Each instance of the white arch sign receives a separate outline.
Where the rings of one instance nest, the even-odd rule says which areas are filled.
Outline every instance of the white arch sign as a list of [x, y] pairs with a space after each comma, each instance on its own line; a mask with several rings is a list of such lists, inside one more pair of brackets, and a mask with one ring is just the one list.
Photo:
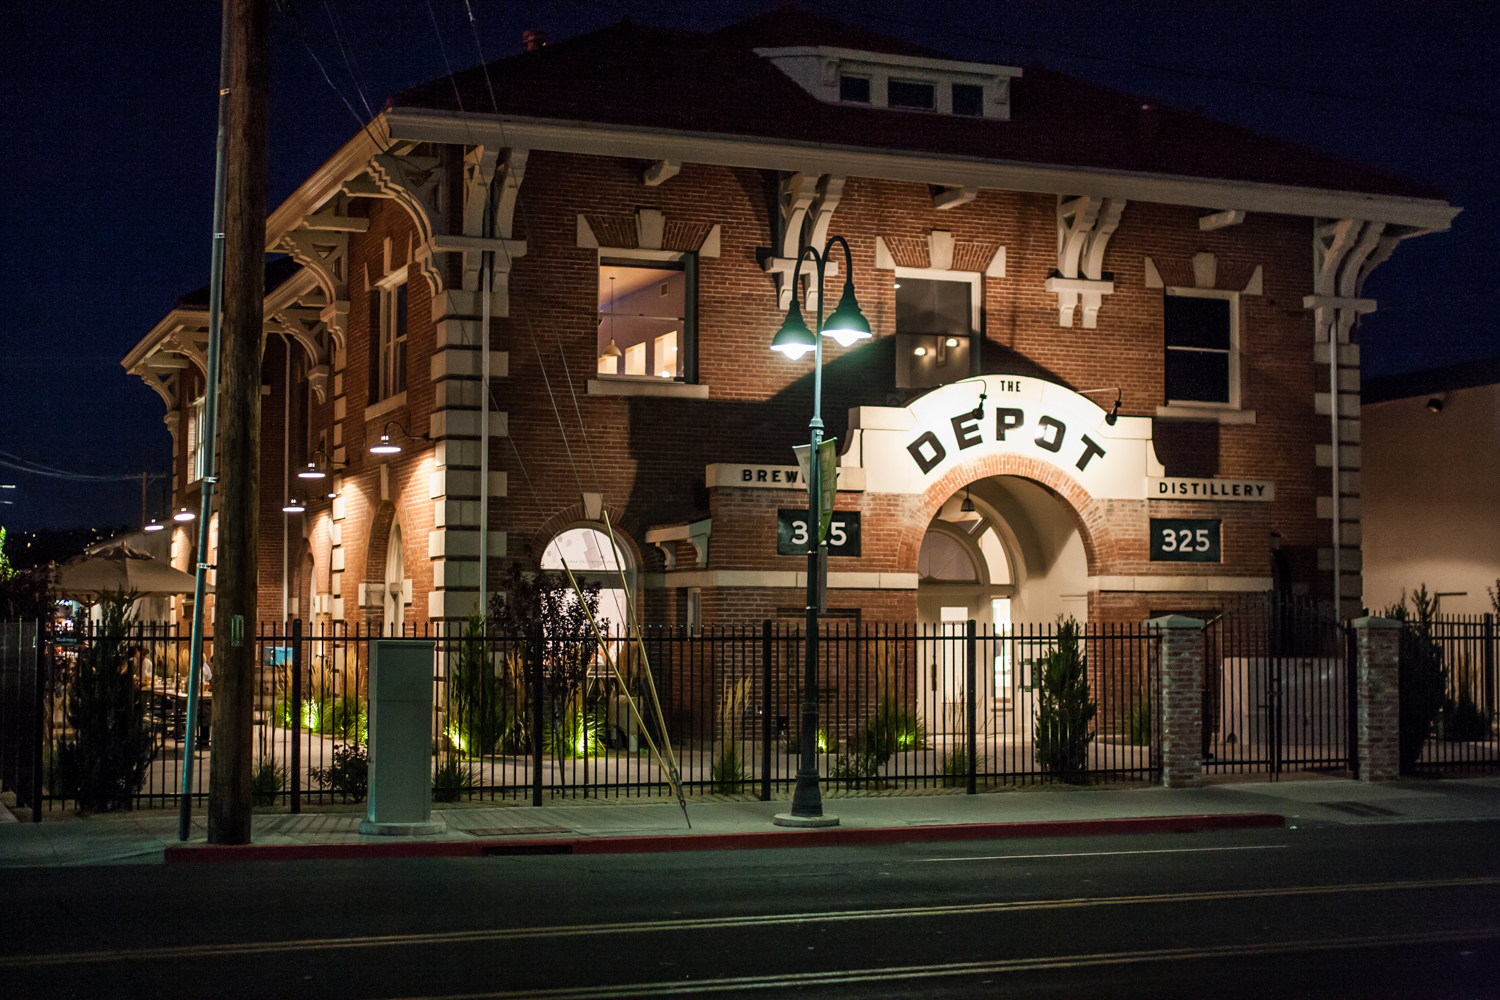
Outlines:
[[989, 375], [942, 386], [913, 401], [908, 407], [862, 407], [851, 410], [849, 442], [841, 458], [841, 467], [859, 466], [865, 470], [867, 491], [920, 495], [959, 464], [994, 455], [1019, 456], [1051, 465], [1095, 498], [1146, 499], [1146, 478], [1163, 472], [1151, 448], [1151, 419], [1121, 416], [1112, 426], [1106, 420], [1107, 412], [1089, 398], [1053, 383], [1027, 376]]

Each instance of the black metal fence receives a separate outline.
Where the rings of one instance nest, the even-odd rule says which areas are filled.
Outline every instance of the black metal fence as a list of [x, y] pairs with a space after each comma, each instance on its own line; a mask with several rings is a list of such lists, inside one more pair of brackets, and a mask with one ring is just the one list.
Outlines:
[[1286, 770], [1348, 770], [1357, 759], [1354, 728], [1351, 633], [1327, 608], [1312, 600], [1270, 593], [1238, 601], [1207, 620], [1204, 627], [1204, 768], [1209, 773], [1265, 772], [1276, 776]]
[[1457, 771], [1500, 767], [1500, 725], [1496, 725], [1500, 707], [1500, 689], [1497, 685], [1497, 643], [1495, 614], [1476, 616], [1440, 616], [1432, 622], [1430, 636], [1438, 650], [1444, 689], [1442, 701], [1417, 765], [1418, 769]]
[[[445, 799], [543, 799], [663, 795], [669, 789], [666, 771], [649, 745], [670, 749], [689, 793], [770, 798], [790, 790], [797, 770], [805, 643], [801, 630], [763, 622], [759, 627], [692, 630], [648, 627], [639, 642], [624, 637], [475, 635], [436, 623], [404, 636], [434, 644], [434, 793]], [[817, 756], [829, 793], [843, 794], [1045, 781], [1151, 780], [1157, 774], [1156, 638], [1140, 626], [1082, 625], [1072, 640], [1053, 624], [1000, 632], [959, 624], [927, 628], [908, 625], [829, 628], [820, 636]], [[304, 631], [296, 622], [291, 630], [267, 627], [256, 638], [258, 677], [254, 715], [255, 787], [261, 804], [314, 805], [359, 799], [368, 733], [370, 643], [383, 636], [352, 627]], [[121, 642], [85, 630], [69, 640], [37, 643], [42, 684], [35, 737], [5, 721], [4, 744], [29, 744], [40, 769], [40, 800], [46, 809], [72, 804], [78, 792], [58, 764], [80, 738], [80, 676], [102, 669], [128, 674], [150, 755], [132, 804], [143, 807], [173, 804], [181, 793], [185, 741], [189, 636], [176, 628], [137, 624]], [[207, 642], [192, 795], [206, 796], [213, 701], [212, 642]]]
[[0, 623], [0, 785], [15, 793], [19, 805], [35, 810], [43, 796], [42, 763], [43, 721], [47, 691], [41, 630], [37, 623]]

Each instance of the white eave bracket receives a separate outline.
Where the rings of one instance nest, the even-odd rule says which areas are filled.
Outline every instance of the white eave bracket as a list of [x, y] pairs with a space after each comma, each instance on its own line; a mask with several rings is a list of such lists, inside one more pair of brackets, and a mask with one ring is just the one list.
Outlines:
[[665, 568], [669, 571], [676, 568], [676, 542], [686, 541], [693, 546], [695, 553], [696, 568], [706, 568], [708, 560], [708, 547], [711, 530], [712, 519], [708, 518], [687, 524], [651, 529], [646, 532], [645, 540], [650, 544], [656, 545], [662, 552], [665, 560]]

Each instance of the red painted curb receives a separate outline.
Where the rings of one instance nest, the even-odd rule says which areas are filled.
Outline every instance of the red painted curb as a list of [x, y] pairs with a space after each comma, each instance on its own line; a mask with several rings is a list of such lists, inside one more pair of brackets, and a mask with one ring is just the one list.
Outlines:
[[339, 844], [167, 846], [163, 855], [166, 863], [203, 863], [229, 861], [275, 861], [450, 857], [550, 854], [613, 854], [762, 849], [1070, 836], [1186, 832], [1234, 829], [1281, 828], [1285, 817], [1275, 814], [1226, 814], [1027, 822], [959, 824], [847, 829], [758, 831], [745, 833], [602, 837], [580, 837], [516, 840], [428, 840]]

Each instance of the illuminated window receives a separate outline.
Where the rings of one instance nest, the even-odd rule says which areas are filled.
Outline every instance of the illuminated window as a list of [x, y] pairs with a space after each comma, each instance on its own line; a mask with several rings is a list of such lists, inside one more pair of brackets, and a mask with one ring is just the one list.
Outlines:
[[683, 253], [680, 260], [601, 258], [598, 271], [597, 373], [604, 376], [670, 379], [686, 382], [696, 381], [692, 362], [696, 333], [695, 313], [696, 253]]

